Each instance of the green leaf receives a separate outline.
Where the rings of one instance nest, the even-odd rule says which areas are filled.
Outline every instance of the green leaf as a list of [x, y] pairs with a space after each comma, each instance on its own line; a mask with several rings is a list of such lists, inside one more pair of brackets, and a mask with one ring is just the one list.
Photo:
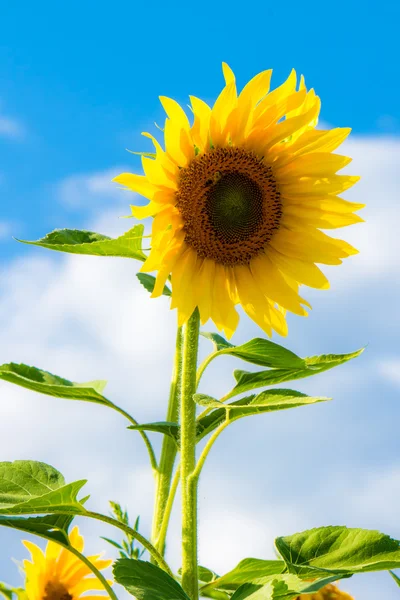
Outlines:
[[125, 589], [139, 600], [190, 600], [179, 583], [158, 567], [148, 562], [139, 560], [127, 559], [118, 559], [114, 565], [113, 570], [114, 577], [117, 582], [122, 585]]
[[230, 393], [225, 396], [225, 400], [250, 390], [264, 387], [311, 376], [333, 368], [359, 356], [363, 352], [364, 348], [355, 352], [347, 354], [331, 355], [333, 354], [310, 357], [304, 359], [304, 366], [301, 368], [269, 369], [264, 371], [250, 372], [239, 370], [234, 371], [234, 376], [236, 380], [237, 384]]
[[247, 583], [238, 588], [231, 598], [231, 600], [288, 600], [297, 599], [300, 594], [313, 594], [317, 592], [326, 585], [335, 581], [335, 576], [325, 576], [315, 581], [305, 581], [292, 574], [281, 574], [268, 577], [266, 583], [262, 584]]
[[23, 518], [19, 517], [9, 517], [0, 515], [0, 526], [4, 526], [40, 536], [53, 541], [64, 544], [69, 544], [68, 535], [68, 529], [73, 519], [73, 516], [67, 515], [62, 515], [52, 514], [43, 516]]
[[232, 422], [240, 418], [256, 414], [298, 407], [325, 401], [330, 400], [330, 398], [322, 397], [312, 397], [297, 391], [286, 389], [275, 389], [266, 391], [259, 394], [246, 397], [232, 403], [224, 405], [201, 418], [197, 421], [197, 433], [198, 441], [217, 427], [221, 423], [225, 420], [227, 408], [230, 414], [230, 419]]
[[[154, 289], [155, 285], [156, 279], [155, 277], [146, 273], [137, 273], [137, 277], [140, 282], [146, 290], [150, 293], [152, 293]], [[171, 296], [171, 290], [167, 287], [169, 286], [164, 285], [163, 291], [163, 295], [167, 296]]]
[[204, 338], [208, 339], [213, 342], [216, 351], [218, 352], [227, 349], [236, 347], [234, 345], [230, 343], [226, 340], [220, 335], [215, 333], [205, 332], [200, 332], [200, 333]]
[[225, 407], [224, 403], [212, 397], [205, 394], [199, 393], [197, 393], [193, 395], [193, 399], [195, 403], [201, 406], [209, 408], [218, 408]]
[[34, 391], [55, 397], [74, 400], [80, 400], [98, 403], [105, 405], [110, 405], [110, 403], [101, 393], [106, 385], [106, 381], [95, 381], [84, 383], [76, 383], [31, 366], [23, 364], [9, 363], [0, 365], [0, 378], [9, 382]]
[[172, 422], [160, 422], [148, 423], [136, 425], [129, 426], [128, 429], [140, 431], [148, 431], [155, 432], [167, 435], [177, 442], [179, 438], [180, 427], [178, 423]]
[[230, 591], [235, 590], [244, 583], [261, 583], [268, 577], [282, 573], [285, 567], [284, 561], [280, 560], [264, 560], [252, 558], [247, 558], [238, 563], [236, 567], [221, 577], [217, 578], [201, 588], [201, 591], [207, 591], [211, 589], [218, 589]]
[[395, 569], [400, 567], [400, 543], [386, 535], [374, 530], [352, 529], [341, 526], [329, 526], [310, 530], [290, 536], [280, 537], [275, 540], [276, 547], [286, 563], [289, 571], [304, 577], [314, 577], [320, 574], [337, 573], [356, 573], [383, 570]]
[[400, 587], [400, 579], [393, 571], [389, 571], [390, 573], [390, 574], [399, 587]]
[[200, 565], [198, 567], [198, 577], [199, 581], [206, 583], [210, 583], [218, 578], [218, 576], [216, 573], [209, 569]]
[[146, 257], [142, 250], [142, 242], [144, 226], [140, 224], [134, 227], [117, 238], [112, 238], [98, 233], [87, 231], [64, 229], [54, 231], [48, 234], [42, 239], [36, 241], [16, 240], [23, 243], [42, 247], [62, 252], [99, 256], [109, 256], [131, 258], [144, 261]]
[[226, 341], [223, 337], [217, 334], [202, 334], [213, 342], [219, 355], [231, 355], [251, 363], [272, 368], [305, 368], [305, 361], [289, 350], [271, 341], [261, 338], [256, 338], [239, 346], [235, 346]]
[[8, 600], [12, 600], [13, 598], [14, 592], [14, 588], [12, 588], [1, 582], [0, 583], [0, 595]]
[[62, 475], [52, 467], [44, 463], [32, 461], [16, 461], [0, 463], [0, 514], [29, 514], [66, 511], [76, 514], [85, 514], [85, 510], [82, 504], [77, 499], [77, 494], [87, 481], [83, 480], [66, 485]]

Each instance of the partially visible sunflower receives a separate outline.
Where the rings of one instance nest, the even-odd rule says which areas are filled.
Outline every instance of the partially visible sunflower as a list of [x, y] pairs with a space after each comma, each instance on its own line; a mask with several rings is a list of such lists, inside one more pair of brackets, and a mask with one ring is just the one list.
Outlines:
[[[24, 546], [31, 552], [31, 561], [24, 559], [23, 570], [26, 576], [25, 588], [27, 600], [78, 600], [82, 598], [86, 600], [99, 600], [104, 595], [88, 595], [82, 596], [85, 592], [98, 591], [105, 591], [100, 581], [95, 577], [87, 566], [68, 550], [53, 542], [48, 542], [45, 553], [31, 541], [23, 541]], [[72, 546], [82, 553], [84, 546], [84, 540], [76, 526], [71, 532], [69, 537]], [[112, 560], [104, 560], [99, 555], [88, 557], [89, 561], [101, 571], [112, 565]]]
[[314, 594], [303, 594], [298, 596], [297, 600], [354, 600], [352, 596], [340, 590], [336, 585], [330, 584], [321, 589], [321, 590]]
[[156, 152], [154, 157], [142, 155], [144, 176], [124, 172], [113, 180], [150, 199], [146, 207], [131, 206], [135, 218], [153, 217], [151, 252], [140, 271], [158, 271], [153, 296], [159, 296], [169, 275], [172, 282], [172, 308], [177, 308], [179, 325], [185, 324], [197, 305], [203, 325], [209, 318], [230, 337], [237, 327], [239, 318], [234, 306], [240, 304], [248, 315], [270, 336], [273, 330], [282, 335], [287, 335], [286, 310], [306, 317], [304, 306], [311, 306], [299, 294], [299, 284], [324, 289], [329, 287], [328, 280], [316, 264], [339, 265], [342, 259], [358, 252], [350, 244], [325, 234], [319, 229], [333, 229], [363, 221], [354, 213], [365, 205], [349, 202], [337, 196], [358, 181], [359, 177], [336, 174], [352, 160], [348, 157], [332, 153], [350, 133], [350, 129], [316, 130], [321, 101], [312, 89], [307, 92], [303, 76], [298, 87], [295, 72], [278, 88], [270, 92], [271, 70], [259, 73], [237, 94], [234, 73], [223, 63], [225, 85], [212, 108], [196, 97], [190, 97], [194, 119], [192, 125], [181, 106], [168, 97], [159, 97], [167, 115], [164, 132], [165, 150], [149, 132], [142, 134], [152, 139]]

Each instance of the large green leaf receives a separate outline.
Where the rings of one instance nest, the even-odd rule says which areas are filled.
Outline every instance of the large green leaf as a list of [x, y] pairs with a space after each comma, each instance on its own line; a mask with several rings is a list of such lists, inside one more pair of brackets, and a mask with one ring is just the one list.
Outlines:
[[142, 250], [142, 242], [144, 226], [140, 224], [134, 227], [122, 235], [116, 238], [111, 238], [101, 234], [88, 231], [74, 230], [66, 229], [56, 230], [48, 234], [43, 238], [36, 241], [17, 240], [24, 243], [62, 252], [80, 254], [99, 256], [109, 256], [131, 258], [144, 261], [146, 257]]
[[201, 588], [201, 592], [213, 589], [218, 589], [230, 591], [235, 590], [240, 586], [246, 583], [263, 583], [266, 577], [282, 573], [285, 567], [284, 561], [280, 560], [264, 560], [252, 558], [248, 558], [239, 562], [235, 568], [224, 575], [209, 582]]
[[251, 363], [272, 368], [304, 368], [305, 364], [304, 360], [289, 350], [271, 341], [261, 338], [256, 338], [239, 346], [235, 346], [226, 341], [223, 337], [217, 334], [208, 333], [201, 334], [213, 342], [218, 355], [231, 355]]
[[331, 572], [338, 573], [356, 573], [372, 571], [395, 569], [400, 567], [400, 542], [378, 531], [350, 528], [342, 526], [329, 526], [310, 530], [290, 536], [280, 537], [275, 540], [276, 547], [287, 565], [289, 571], [304, 577], [313, 577]]
[[82, 514], [86, 512], [83, 506], [77, 499], [77, 494], [87, 481], [83, 480], [66, 485], [62, 475], [54, 468], [44, 463], [32, 461], [17, 461], [0, 463], [0, 514], [7, 515], [37, 514], [49, 512], [60, 512], [64, 510], [73, 514]]
[[279, 575], [271, 575], [264, 584], [247, 583], [238, 588], [231, 598], [231, 600], [288, 600], [297, 599], [300, 594], [313, 594], [317, 592], [326, 585], [336, 580], [335, 576], [324, 576], [315, 581], [305, 581], [292, 574], [283, 574]]
[[[153, 276], [146, 273], [137, 273], [137, 277], [140, 282], [147, 291], [151, 293], [153, 292], [155, 286], [156, 278]], [[163, 295], [170, 297], [171, 295], [171, 290], [167, 287], [169, 286], [164, 285], [163, 291]]]
[[106, 384], [106, 381], [95, 381], [84, 383], [76, 383], [31, 366], [21, 364], [9, 363], [0, 365], [0, 378], [11, 383], [24, 387], [33, 391], [60, 398], [75, 400], [80, 400], [109, 405], [109, 401], [101, 394]]
[[304, 367], [270, 369], [263, 371], [251, 372], [240, 370], [233, 371], [237, 383], [230, 393], [225, 396], [225, 400], [250, 390], [311, 376], [333, 368], [359, 356], [363, 352], [364, 348], [348, 354], [333, 355], [333, 354], [310, 357], [303, 359], [304, 363]]
[[139, 560], [127, 559], [119, 559], [114, 563], [113, 570], [114, 577], [117, 582], [122, 585], [125, 589], [139, 600], [190, 600], [179, 583], [158, 567], [148, 562]]
[[[312, 397], [297, 391], [286, 389], [275, 389], [266, 391], [259, 394], [246, 397], [239, 400], [216, 409], [197, 420], [197, 435], [199, 440], [212, 431], [221, 423], [225, 420], [227, 408], [229, 410], [231, 421], [244, 417], [267, 412], [289, 409], [325, 401], [329, 400], [329, 398], [323, 397]], [[210, 398], [208, 402], [208, 406], [221, 406], [221, 403]], [[207, 402], [202, 398], [203, 405]]]
[[0, 526], [3, 526], [23, 531], [28, 533], [35, 534], [50, 540], [68, 545], [69, 543], [67, 532], [74, 516], [58, 514], [44, 515], [46, 516], [24, 518], [20, 517], [8, 517], [0, 514]]

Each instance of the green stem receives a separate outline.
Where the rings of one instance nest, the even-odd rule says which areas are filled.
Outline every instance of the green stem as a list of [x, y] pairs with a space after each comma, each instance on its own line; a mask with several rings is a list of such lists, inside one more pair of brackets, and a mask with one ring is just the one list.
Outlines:
[[199, 330], [199, 313], [196, 309], [186, 324], [184, 337], [182, 369], [181, 406], [180, 412], [181, 418], [181, 469], [182, 509], [182, 586], [191, 600], [198, 600], [199, 596], [198, 583], [197, 544], [197, 481], [191, 479], [196, 465], [196, 405], [193, 399], [196, 388], [196, 376]]
[[166, 503], [163, 517], [157, 541], [155, 545], [157, 549], [165, 548], [165, 542], [172, 510], [176, 494], [177, 489], [180, 479], [180, 467], [178, 467], [172, 482], [169, 493], [167, 503]]
[[220, 354], [220, 352], [216, 351], [207, 356], [204, 360], [199, 367], [197, 371], [196, 384], [196, 391], [198, 387], [202, 376], [207, 367], [211, 362], [214, 358]]
[[[151, 539], [163, 557], [165, 552], [165, 536], [160, 536], [160, 531], [169, 494], [173, 470], [177, 452], [176, 443], [168, 436], [164, 436], [156, 481], [156, 490]], [[182, 329], [180, 326], [177, 331], [175, 355], [166, 420], [170, 422], [177, 422], [179, 417], [179, 400], [181, 383], [182, 367]]]
[[[139, 430], [139, 434], [140, 434], [146, 446], [149, 455], [151, 466], [153, 470], [153, 473], [157, 473], [158, 468], [157, 464], [157, 460], [151, 443], [148, 437], [144, 431]], [[120, 407], [109, 401], [109, 406], [127, 418], [131, 423], [131, 424], [135, 426], [139, 424], [130, 414]]]
[[229, 417], [229, 409], [226, 412], [226, 418], [224, 422], [216, 429], [205, 445], [190, 479], [194, 480], [197, 484], [199, 478], [206, 459], [212, 447], [216, 440], [222, 432], [232, 421]]
[[[79, 515], [85, 517], [95, 519], [114, 526], [135, 539], [144, 547], [155, 560], [159, 567], [168, 573], [172, 577], [174, 578], [174, 574], [164, 559], [154, 546], [143, 536], [138, 532], [127, 525], [111, 517], [91, 511], [87, 511]], [[66, 511], [62, 511], [62, 514], [71, 514]]]

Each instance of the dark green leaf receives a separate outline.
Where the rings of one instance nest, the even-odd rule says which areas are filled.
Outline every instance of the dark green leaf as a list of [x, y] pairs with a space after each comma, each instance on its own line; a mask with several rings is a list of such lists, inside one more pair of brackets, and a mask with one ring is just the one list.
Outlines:
[[125, 589], [139, 600], [190, 600], [179, 583], [158, 567], [148, 562], [139, 560], [127, 559], [118, 559], [114, 565], [113, 570], [114, 577], [117, 582], [122, 585]]
[[227, 408], [229, 409], [230, 417], [231, 421], [244, 417], [256, 414], [299, 407], [329, 400], [329, 398], [323, 397], [312, 397], [297, 391], [285, 389], [275, 389], [266, 391], [259, 394], [246, 397], [232, 403], [226, 405], [222, 408], [217, 408], [197, 421], [197, 435], [199, 440], [212, 431], [221, 423], [225, 420]]
[[141, 431], [148, 431], [155, 432], [167, 435], [173, 439], [177, 442], [179, 438], [180, 427], [178, 423], [172, 422], [166, 422], [158, 422], [142, 424], [129, 426], [128, 429], [136, 430]]
[[241, 585], [245, 583], [262, 583], [266, 577], [282, 573], [285, 567], [285, 563], [281, 560], [264, 560], [252, 558], [248, 558], [241, 561], [233, 570], [202, 587], [201, 591], [212, 589], [218, 589], [230, 591], [235, 590]]
[[400, 587], [400, 579], [393, 571], [389, 571], [392, 577], [399, 587]]
[[13, 598], [14, 592], [14, 588], [12, 588], [1, 582], [0, 583], [0, 595], [8, 600], [12, 600]]
[[100, 256], [108, 256], [132, 258], [137, 260], [144, 261], [146, 257], [141, 248], [144, 228], [141, 224], [134, 227], [122, 235], [114, 239], [104, 235], [88, 231], [74, 230], [65, 229], [53, 231], [40, 240], [35, 241], [17, 240], [31, 245], [39, 246], [53, 250], [70, 253]]
[[19, 517], [9, 517], [0, 515], [0, 526], [4, 526], [40, 536], [59, 543], [69, 544], [67, 532], [70, 525], [73, 519], [73, 516], [52, 514], [43, 516], [23, 518]]
[[338, 573], [356, 573], [372, 571], [395, 569], [400, 567], [400, 543], [386, 535], [374, 530], [352, 529], [341, 526], [329, 526], [310, 530], [290, 536], [280, 537], [275, 540], [276, 547], [285, 561], [290, 572], [295, 573], [303, 577], [313, 577], [331, 572]]
[[85, 509], [77, 499], [77, 494], [87, 481], [83, 480], [66, 485], [62, 475], [52, 467], [44, 463], [32, 461], [17, 461], [0, 463], [0, 513], [13, 515], [32, 514], [67, 511], [76, 514], [85, 514]]
[[364, 349], [361, 349], [353, 353], [337, 355], [324, 355], [302, 359], [304, 362], [304, 368], [269, 369], [264, 371], [250, 372], [239, 370], [234, 371], [234, 376], [237, 382], [237, 384], [229, 394], [225, 396], [226, 400], [247, 391], [280, 383], [307, 377], [320, 373], [342, 364], [360, 355]]
[[109, 401], [101, 394], [106, 384], [106, 381], [95, 381], [84, 383], [76, 383], [31, 366], [21, 364], [9, 363], [0, 365], [0, 378], [11, 383], [24, 387], [33, 391], [60, 398], [75, 400], [80, 400], [109, 405]]
[[[150, 293], [152, 293], [154, 289], [156, 280], [155, 277], [146, 273], [137, 273], [137, 277], [140, 282], [146, 290]], [[163, 291], [163, 295], [167, 296], [171, 296], [171, 290], [167, 287], [169, 286], [164, 285]]]

